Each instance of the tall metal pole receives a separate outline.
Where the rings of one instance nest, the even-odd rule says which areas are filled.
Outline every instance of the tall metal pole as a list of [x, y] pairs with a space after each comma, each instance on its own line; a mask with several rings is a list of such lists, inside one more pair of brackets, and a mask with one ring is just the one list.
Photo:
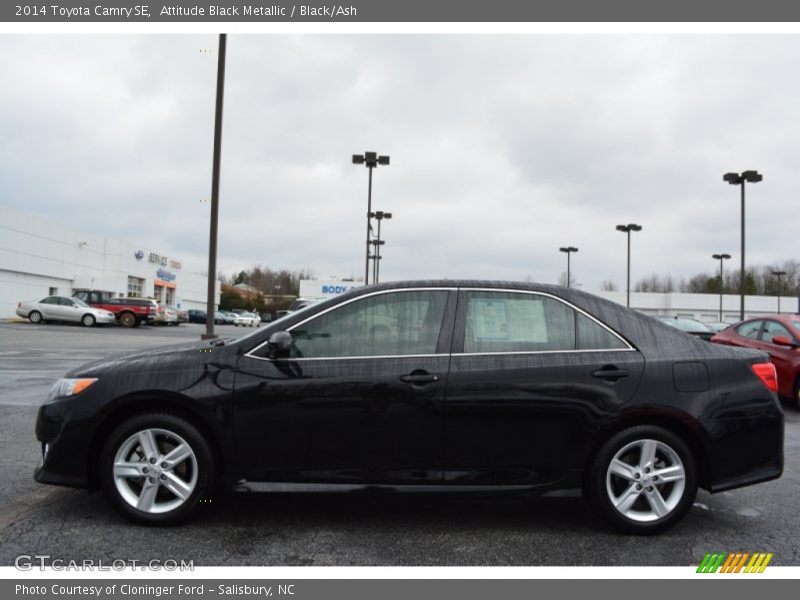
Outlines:
[[367, 218], [366, 241], [365, 279], [365, 285], [369, 284], [369, 271], [370, 249], [371, 218], [371, 199], [372, 177], [373, 166], [368, 166], [369, 171], [368, 188], [368, 203]]
[[631, 261], [631, 232], [630, 227], [627, 232], [627, 283], [626, 306], [630, 307], [630, 269]]
[[217, 272], [216, 264], [217, 256], [218, 210], [222, 124], [226, 53], [226, 34], [219, 34], [219, 40], [216, 97], [215, 124], [213, 150], [212, 184], [210, 226], [208, 275], [207, 310], [206, 332], [200, 339], [213, 339], [217, 337], [214, 331], [214, 323], [216, 292]]
[[570, 264], [571, 252], [567, 251], [567, 259], [568, 263], [567, 268], [567, 288], [570, 288], [571, 277], [570, 274]]
[[719, 260], [720, 264], [720, 291], [719, 314], [719, 322], [722, 323], [723, 321], [723, 260], [724, 260], [721, 256]]
[[382, 219], [378, 219], [377, 232], [377, 239], [378, 243], [376, 247], [373, 259], [375, 267], [374, 272], [373, 283], [379, 283], [379, 275], [380, 257], [381, 227]]
[[740, 321], [745, 320], [745, 186], [746, 184], [744, 179], [742, 179], [741, 184], [741, 242], [740, 257], [741, 261], [740, 266]]

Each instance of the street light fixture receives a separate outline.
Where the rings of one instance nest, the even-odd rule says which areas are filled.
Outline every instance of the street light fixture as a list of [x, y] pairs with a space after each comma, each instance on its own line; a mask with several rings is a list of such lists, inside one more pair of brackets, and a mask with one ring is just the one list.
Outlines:
[[567, 272], [566, 287], [570, 289], [571, 283], [571, 278], [570, 261], [571, 253], [578, 252], [579, 249], [576, 247], [569, 246], [567, 247], [560, 247], [559, 251], [567, 254]]
[[748, 170], [741, 173], [730, 172], [723, 175], [723, 180], [727, 182], [731, 185], [741, 185], [741, 243], [740, 290], [740, 320], [744, 320], [745, 316], [745, 183], [756, 183], [763, 180], [763, 176], [754, 170]]
[[637, 232], [642, 230], [642, 225], [631, 223], [626, 225], [617, 225], [616, 230], [623, 232], [627, 234], [627, 279], [626, 306], [630, 308], [630, 272], [631, 250], [631, 241], [630, 235], [632, 231]]
[[362, 164], [366, 166], [369, 170], [368, 191], [367, 227], [366, 240], [365, 282], [366, 286], [369, 282], [370, 239], [371, 237], [371, 201], [372, 179], [372, 170], [379, 165], [389, 166], [390, 162], [390, 157], [385, 155], [378, 156], [376, 152], [367, 151], [362, 155], [352, 155], [352, 162], [357, 165]]
[[378, 283], [379, 281], [380, 262], [381, 258], [380, 246], [384, 245], [386, 243], [381, 240], [381, 224], [383, 219], [392, 219], [392, 212], [377, 211], [374, 213], [370, 213], [371, 217], [376, 219], [378, 223], [377, 230], [377, 240], [372, 240], [375, 247], [373, 255], [374, 266], [373, 267], [373, 283]]
[[722, 254], [713, 254], [712, 258], [720, 261], [720, 293], [719, 316], [719, 322], [722, 323], [723, 321], [723, 261], [731, 258], [731, 255], [726, 253]]
[[772, 274], [778, 278], [778, 315], [782, 314], [781, 313], [781, 294], [783, 289], [782, 282], [781, 278], [787, 274], [787, 272], [782, 270], [777, 271], [772, 271]]

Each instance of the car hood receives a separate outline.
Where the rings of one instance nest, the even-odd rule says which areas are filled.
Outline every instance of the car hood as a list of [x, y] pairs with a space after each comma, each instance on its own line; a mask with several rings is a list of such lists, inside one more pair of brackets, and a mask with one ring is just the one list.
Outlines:
[[213, 342], [205, 341], [185, 343], [151, 348], [139, 351], [116, 354], [96, 360], [76, 368], [65, 375], [65, 377], [93, 377], [108, 371], [121, 370], [129, 371], [134, 370], [162, 370], [178, 363], [183, 367], [190, 365], [194, 356], [199, 364], [209, 356], [211, 350], [234, 348], [230, 346], [215, 346], [214, 342], [218, 344], [219, 340]]

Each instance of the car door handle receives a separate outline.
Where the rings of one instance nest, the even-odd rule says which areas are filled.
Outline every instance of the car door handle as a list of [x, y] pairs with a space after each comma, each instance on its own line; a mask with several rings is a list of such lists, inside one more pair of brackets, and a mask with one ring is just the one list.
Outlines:
[[439, 382], [441, 378], [439, 374], [432, 374], [425, 372], [413, 372], [410, 374], [400, 376], [400, 381], [413, 385], [427, 385], [427, 384]]
[[611, 382], [615, 382], [621, 379], [629, 376], [629, 372], [627, 370], [621, 369], [611, 366], [606, 366], [602, 368], [594, 371], [590, 374], [596, 378], [604, 379]]

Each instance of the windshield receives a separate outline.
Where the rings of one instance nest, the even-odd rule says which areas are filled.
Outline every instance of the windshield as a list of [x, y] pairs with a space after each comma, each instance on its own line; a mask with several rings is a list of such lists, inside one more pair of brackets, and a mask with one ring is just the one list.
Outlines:
[[712, 330], [708, 326], [701, 322], [690, 319], [671, 319], [669, 323], [685, 332], [708, 332]]

